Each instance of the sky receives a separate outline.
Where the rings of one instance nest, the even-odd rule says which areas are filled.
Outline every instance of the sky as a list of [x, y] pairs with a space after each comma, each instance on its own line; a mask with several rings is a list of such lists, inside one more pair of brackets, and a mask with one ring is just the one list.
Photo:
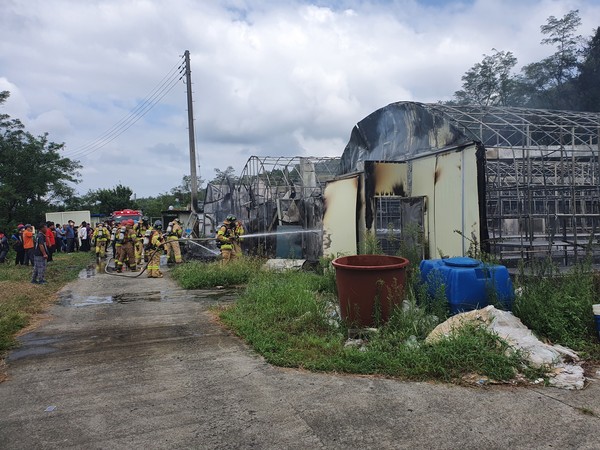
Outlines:
[[518, 68], [554, 53], [553, 47], [541, 45], [540, 27], [551, 14], [558, 18], [577, 8], [583, 21], [578, 33], [589, 37], [600, 24], [600, 0], [333, 0], [327, 1], [233, 0], [0, 0], [0, 89], [12, 92], [0, 112], [22, 120], [28, 130], [37, 135], [47, 132], [51, 141], [66, 144], [61, 154], [81, 162], [81, 183], [74, 186], [79, 194], [123, 184], [130, 187], [137, 197], [157, 196], [180, 184], [183, 176], [190, 173], [186, 87], [178, 72], [185, 49], [190, 51], [194, 120], [198, 171], [203, 180], [213, 179], [216, 171], [232, 166], [239, 176], [250, 156], [341, 156], [354, 125], [375, 110], [397, 101], [437, 102], [450, 99], [461, 86], [461, 75], [493, 49], [512, 51], [518, 60]]

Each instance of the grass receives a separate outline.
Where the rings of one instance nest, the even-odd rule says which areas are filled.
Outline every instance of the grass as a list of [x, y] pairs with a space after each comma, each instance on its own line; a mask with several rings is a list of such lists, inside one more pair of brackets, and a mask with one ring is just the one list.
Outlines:
[[231, 287], [246, 284], [255, 273], [259, 270], [263, 261], [255, 258], [240, 258], [232, 260], [228, 265], [223, 265], [218, 261], [208, 263], [196, 261], [189, 262], [175, 267], [171, 272], [172, 277], [179, 282], [182, 287], [186, 289], [205, 289], [217, 286]]
[[89, 253], [74, 253], [70, 254], [55, 254], [53, 261], [48, 264], [46, 274], [47, 285], [34, 285], [30, 283], [33, 268], [29, 266], [14, 266], [14, 255], [9, 255], [8, 262], [0, 266], [0, 313], [0, 356], [5, 351], [16, 345], [15, 335], [22, 329], [30, 324], [35, 315], [45, 310], [55, 299], [55, 294], [67, 283], [77, 278], [79, 272], [93, 262], [93, 255]]
[[592, 305], [600, 302], [600, 276], [588, 266], [584, 265], [578, 266], [565, 273], [559, 273], [550, 263], [542, 263], [534, 268], [533, 273], [526, 275], [522, 269], [516, 285], [521, 288], [522, 294], [517, 296], [513, 309], [514, 314], [539, 337], [552, 343], [564, 345], [582, 353], [584, 357], [600, 360], [600, 346], [598, 342], [598, 334], [595, 327]]
[[[217, 263], [188, 263], [174, 270], [174, 277], [186, 288], [205, 288], [246, 284], [245, 289], [236, 303], [219, 312], [222, 322], [245, 340], [270, 363], [286, 367], [297, 367], [317, 371], [383, 375], [412, 380], [460, 381], [467, 375], [477, 375], [499, 381], [512, 380], [518, 372], [529, 378], [537, 378], [544, 375], [542, 370], [529, 367], [520, 353], [513, 350], [495, 334], [480, 326], [468, 325], [450, 336], [435, 343], [426, 343], [425, 338], [435, 326], [445, 320], [449, 313], [442, 285], [432, 298], [421, 283], [417, 264], [407, 272], [406, 299], [401, 306], [395, 308], [389, 320], [368, 337], [360, 348], [345, 345], [349, 327], [333, 314], [337, 301], [335, 289], [335, 274], [328, 259], [321, 260], [321, 273], [294, 272], [274, 273], [259, 270], [260, 260], [249, 259], [222, 266]], [[542, 339], [568, 346], [581, 352], [583, 356], [598, 360], [600, 353], [591, 307], [600, 292], [600, 278], [590, 270], [581, 267], [559, 277], [520, 277], [515, 286], [523, 288], [523, 294], [516, 299], [514, 313]]]
[[[433, 344], [426, 344], [423, 339], [441, 321], [445, 320], [447, 309], [439, 307], [433, 299], [423, 302], [424, 289], [412, 285], [409, 290], [411, 300], [407, 306], [396, 308], [388, 322], [373, 335], [363, 349], [345, 346], [348, 330], [345, 324], [336, 319], [332, 313], [337, 302], [330, 269], [322, 274], [299, 272], [275, 273], [250, 270], [247, 287], [235, 305], [221, 311], [220, 318], [269, 362], [278, 366], [304, 368], [309, 370], [365, 374], [377, 374], [415, 380], [459, 380], [462, 376], [474, 373], [497, 380], [510, 380], [523, 365], [519, 354], [507, 352], [508, 346], [496, 336], [479, 327], [468, 327], [449, 338]], [[207, 282], [205, 272], [211, 272], [210, 264], [199, 263], [183, 270], [175, 277], [191, 286], [197, 287]], [[232, 276], [241, 270], [237, 267], [221, 267], [222, 278], [212, 281], [224, 286]], [[433, 312], [444, 311], [437, 317]]]
[[241, 336], [272, 364], [288, 367], [302, 367], [310, 370], [366, 374], [378, 374], [416, 380], [434, 379], [447, 381], [456, 380], [467, 374], [476, 373], [497, 380], [508, 380], [514, 377], [523, 362], [518, 354], [507, 352], [508, 346], [496, 336], [481, 328], [473, 326], [465, 328], [451, 337], [434, 344], [426, 344], [423, 340], [441, 319], [416, 306], [415, 302], [407, 308], [397, 307], [386, 325], [371, 337], [364, 350], [343, 346], [347, 336], [347, 328], [330, 317], [331, 302], [335, 302], [335, 295], [330, 291], [320, 275], [307, 273], [289, 273], [281, 274], [263, 273], [251, 280], [245, 292], [235, 305], [221, 312], [223, 322]]

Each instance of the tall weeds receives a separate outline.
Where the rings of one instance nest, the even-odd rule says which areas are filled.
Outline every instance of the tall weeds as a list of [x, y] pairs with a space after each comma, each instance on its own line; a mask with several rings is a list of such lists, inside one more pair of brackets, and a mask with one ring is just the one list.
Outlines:
[[598, 354], [597, 336], [592, 309], [592, 305], [599, 302], [598, 295], [598, 278], [590, 266], [582, 265], [572, 268], [569, 272], [561, 274], [549, 261], [536, 264], [528, 273], [522, 268], [517, 282], [519, 294], [515, 301], [513, 312], [530, 328], [539, 336], [548, 340], [553, 343], [562, 344], [577, 350], [591, 351]]

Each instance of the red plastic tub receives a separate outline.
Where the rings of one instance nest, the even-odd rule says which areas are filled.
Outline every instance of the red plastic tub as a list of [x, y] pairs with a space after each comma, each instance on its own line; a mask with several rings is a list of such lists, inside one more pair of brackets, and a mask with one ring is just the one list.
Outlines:
[[405, 258], [385, 255], [354, 255], [336, 258], [332, 263], [336, 270], [336, 282], [341, 316], [349, 325], [359, 327], [370, 327], [378, 325], [388, 320], [394, 306], [401, 304], [404, 298], [404, 290], [406, 275], [406, 268], [410, 262]]

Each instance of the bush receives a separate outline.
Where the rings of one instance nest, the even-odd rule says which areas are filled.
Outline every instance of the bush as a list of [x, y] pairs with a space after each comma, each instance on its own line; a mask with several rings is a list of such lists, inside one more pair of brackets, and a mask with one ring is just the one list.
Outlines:
[[547, 276], [526, 276], [522, 269], [519, 282], [522, 293], [516, 297], [513, 309], [514, 314], [518, 317], [541, 338], [545, 338], [554, 343], [565, 345], [576, 350], [593, 350], [590, 346], [598, 347], [592, 305], [597, 302], [598, 294], [594, 273], [589, 267], [583, 266], [575, 267], [569, 273], [561, 274], [546, 266], [540, 266], [537, 272], [543, 272]]
[[185, 263], [174, 268], [171, 273], [174, 279], [178, 281], [183, 288], [188, 289], [205, 289], [217, 286], [231, 287], [245, 284], [260, 271], [261, 264], [265, 261], [255, 258], [239, 258], [231, 261], [227, 264], [223, 265], [219, 261], [213, 262], [202, 262], [194, 261]]

